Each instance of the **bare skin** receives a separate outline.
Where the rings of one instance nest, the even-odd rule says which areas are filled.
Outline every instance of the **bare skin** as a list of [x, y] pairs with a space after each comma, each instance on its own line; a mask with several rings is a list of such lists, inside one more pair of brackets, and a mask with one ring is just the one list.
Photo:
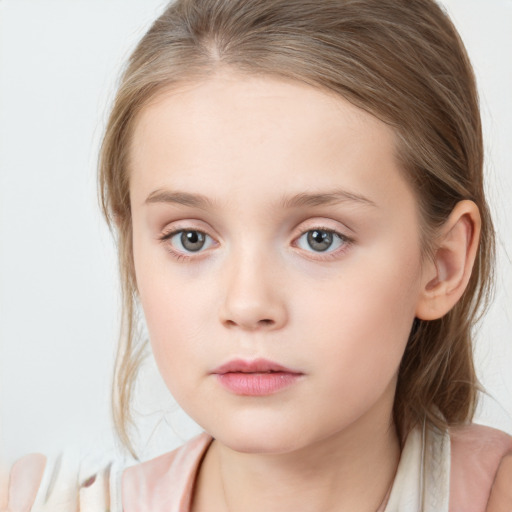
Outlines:
[[[395, 164], [393, 134], [387, 126], [349, 104], [301, 85], [220, 75], [215, 80], [160, 97], [143, 112], [135, 131], [132, 149], [131, 192], [134, 233], [134, 258], [138, 287], [157, 364], [171, 392], [191, 416], [216, 438], [201, 469], [193, 510], [331, 511], [345, 509], [374, 512], [382, 501], [392, 481], [399, 460], [399, 445], [391, 417], [397, 370], [414, 316], [422, 279], [416, 200]], [[267, 396], [247, 397], [223, 389], [211, 371], [219, 365], [235, 358], [272, 360], [301, 373], [302, 379], [291, 387]], [[160, 243], [159, 234], [179, 228], [204, 231], [208, 236], [205, 248], [184, 262], [169, 253], [182, 243], [177, 236]], [[348, 191], [340, 203], [295, 207], [281, 206], [280, 198], [307, 193], [322, 193], [337, 189]], [[312, 252], [300, 231], [320, 227], [338, 231], [341, 237], [326, 254]], [[166, 201], [165, 192], [177, 190], [204, 195], [219, 207], [203, 209]], [[211, 414], [211, 403], [219, 413]]]
[[[197, 491], [191, 511], [209, 510], [213, 511], [252, 511], [258, 508], [276, 512], [286, 504], [287, 510], [315, 511], [360, 510], [377, 510], [392, 484], [399, 458], [399, 449], [394, 428], [385, 429], [383, 425], [375, 424], [372, 436], [367, 432], [344, 432], [344, 436], [319, 442], [317, 446], [295, 452], [287, 456], [277, 455], [259, 455], [238, 453], [214, 441], [203, 462], [197, 484]], [[361, 439], [369, 440], [362, 450], [360, 443]], [[252, 496], [258, 496], [257, 503], [251, 503]], [[343, 499], [343, 509], [339, 503]], [[269, 485], [274, 481], [278, 485]]]

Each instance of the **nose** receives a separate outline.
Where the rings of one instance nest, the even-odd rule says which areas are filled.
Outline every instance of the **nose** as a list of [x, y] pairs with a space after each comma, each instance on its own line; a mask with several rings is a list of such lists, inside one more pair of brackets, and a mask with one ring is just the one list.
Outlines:
[[286, 324], [288, 316], [285, 300], [285, 291], [279, 269], [269, 259], [255, 253], [246, 254], [236, 258], [230, 258], [226, 272], [227, 278], [224, 282], [226, 286], [220, 310], [220, 321], [227, 328], [239, 328], [247, 331], [268, 330], [280, 329]]

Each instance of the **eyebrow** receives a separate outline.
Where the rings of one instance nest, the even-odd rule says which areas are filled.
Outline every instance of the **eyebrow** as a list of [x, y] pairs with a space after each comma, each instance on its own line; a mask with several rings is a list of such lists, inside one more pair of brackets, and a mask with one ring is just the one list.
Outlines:
[[[278, 204], [282, 208], [287, 209], [337, 204], [347, 202], [352, 202], [373, 207], [377, 206], [375, 202], [361, 195], [343, 190], [337, 189], [331, 191], [312, 193], [303, 192], [290, 196], [283, 196]], [[218, 202], [211, 199], [201, 194], [194, 194], [186, 192], [158, 189], [151, 193], [147, 198], [145, 204], [160, 203], [177, 204], [185, 206], [193, 207], [205, 210], [214, 209], [218, 206]]]
[[347, 202], [352, 202], [375, 207], [377, 206], [375, 202], [361, 195], [339, 189], [335, 189], [337, 190], [315, 193], [301, 193], [291, 196], [285, 196], [281, 199], [280, 206], [284, 208], [292, 208], [318, 206], [325, 205], [329, 205]]
[[158, 203], [178, 204], [207, 210], [208, 209], [213, 209], [216, 207], [216, 203], [206, 196], [199, 194], [192, 194], [187, 192], [166, 190], [158, 189], [150, 194], [145, 201], [145, 204]]

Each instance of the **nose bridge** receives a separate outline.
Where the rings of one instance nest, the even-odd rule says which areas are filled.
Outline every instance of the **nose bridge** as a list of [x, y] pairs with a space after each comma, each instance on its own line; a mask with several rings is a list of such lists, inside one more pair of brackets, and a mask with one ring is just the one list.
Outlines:
[[226, 274], [224, 296], [224, 302], [221, 309], [221, 321], [227, 326], [237, 326], [244, 329], [251, 330], [266, 328], [274, 329], [282, 326], [286, 320], [287, 316], [284, 292], [278, 273], [279, 272], [278, 257], [267, 243], [259, 242], [249, 235], [245, 241], [239, 240], [232, 248], [226, 261]]

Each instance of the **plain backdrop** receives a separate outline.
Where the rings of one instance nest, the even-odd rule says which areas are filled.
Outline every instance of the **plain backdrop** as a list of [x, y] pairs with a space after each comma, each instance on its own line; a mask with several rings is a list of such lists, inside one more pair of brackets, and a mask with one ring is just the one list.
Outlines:
[[[121, 66], [135, 44], [165, 4], [162, 0], [0, 0], [0, 444], [0, 456], [9, 461], [29, 451], [86, 453], [92, 450], [107, 452], [116, 448], [110, 418], [110, 382], [117, 331], [119, 302], [116, 262], [112, 239], [99, 213], [96, 195], [96, 162], [98, 145]], [[475, 349], [479, 375], [488, 392], [478, 412], [477, 420], [512, 432], [512, 151], [512, 0], [444, 0], [465, 41], [477, 75], [481, 95], [487, 157], [488, 190], [498, 232], [498, 273], [496, 301], [481, 327]], [[197, 432], [198, 428], [173, 404], [150, 360], [144, 369], [137, 393], [137, 409], [142, 434], [135, 440], [143, 458], [171, 448]]]

